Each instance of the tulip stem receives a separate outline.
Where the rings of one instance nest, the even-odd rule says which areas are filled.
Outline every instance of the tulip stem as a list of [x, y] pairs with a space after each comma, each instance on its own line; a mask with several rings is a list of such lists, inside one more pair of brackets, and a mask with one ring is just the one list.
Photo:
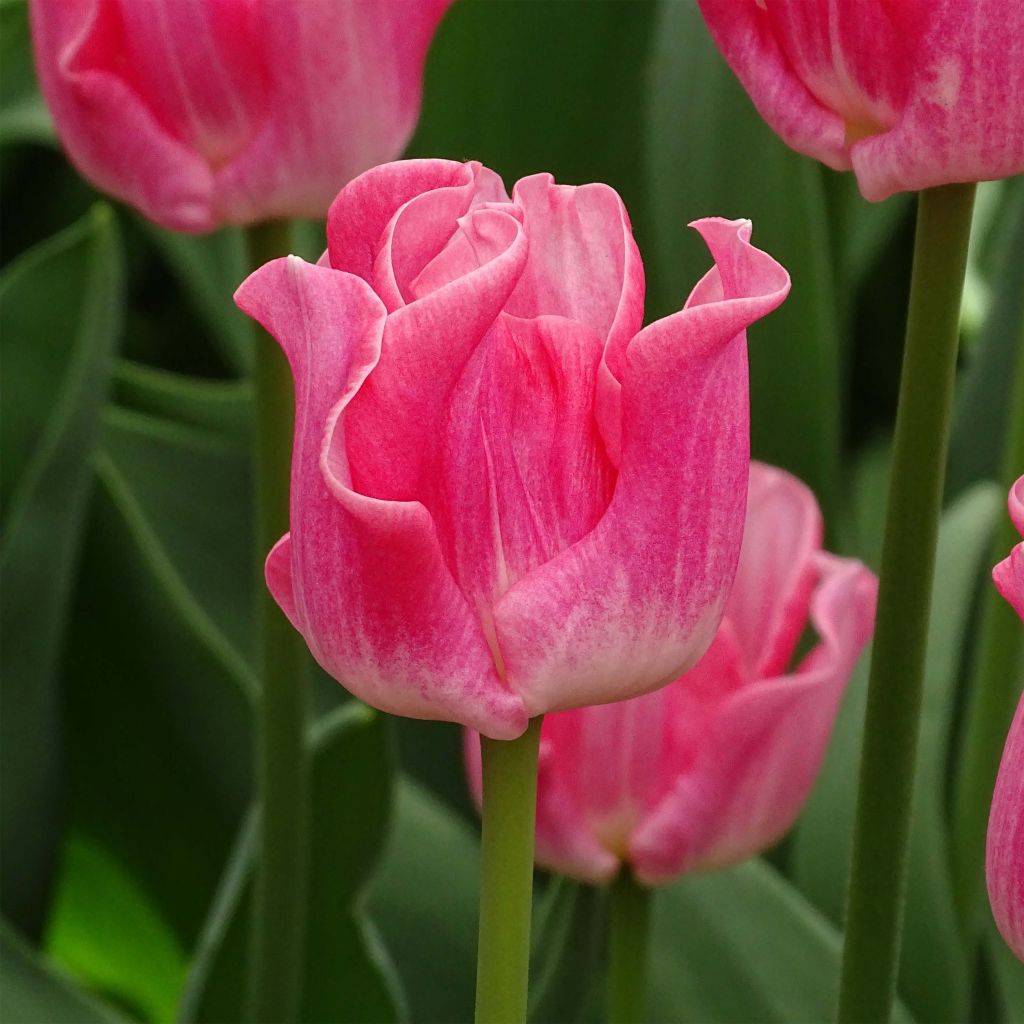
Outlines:
[[609, 954], [607, 1019], [610, 1024], [641, 1024], [647, 1019], [645, 1013], [651, 897], [650, 889], [638, 884], [631, 870], [625, 865], [610, 888]]
[[[306, 917], [308, 805], [305, 736], [308, 717], [306, 658], [301, 640], [271, 597], [263, 578], [263, 563], [270, 549], [288, 528], [290, 467], [294, 416], [292, 382], [288, 364], [278, 344], [257, 324], [254, 331], [256, 558], [257, 572], [257, 653], [260, 688], [257, 716], [257, 782], [260, 812], [260, 831], [253, 908], [248, 999], [249, 1020], [264, 1024], [298, 1021], [300, 1015]], [[252, 269], [289, 252], [290, 232], [287, 221], [259, 224], [247, 232]]]
[[[976, 654], [968, 692], [960, 766], [954, 789], [953, 820], [953, 869], [958, 913], [968, 947], [973, 951], [980, 928], [984, 875], [985, 839], [990, 805], [1003, 748], [1019, 695], [1019, 663], [1024, 639], [1016, 612], [990, 582], [984, 590]], [[1004, 448], [1003, 491], [1004, 495], [1024, 470], [1024, 326], [1022, 322], [1016, 359], [1009, 429]], [[1020, 539], [1009, 516], [1002, 514], [994, 539], [990, 566], [1004, 559]]]
[[533, 718], [524, 734], [513, 742], [481, 738], [483, 788], [480, 910], [475, 1024], [522, 1024], [526, 1021], [529, 965], [538, 756], [542, 718]]
[[975, 185], [953, 183], [920, 192], [904, 355], [890, 478], [875, 635], [864, 732], [848, 894], [838, 1013], [839, 1024], [883, 1024], [889, 1019], [895, 994], [905, 894], [910, 815], [938, 523], [941, 508], [959, 335], [959, 316]]

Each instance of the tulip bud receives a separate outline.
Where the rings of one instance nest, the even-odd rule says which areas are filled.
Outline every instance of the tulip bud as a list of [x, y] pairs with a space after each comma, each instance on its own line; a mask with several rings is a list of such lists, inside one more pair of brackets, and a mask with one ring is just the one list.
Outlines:
[[[810, 490], [784, 471], [756, 463], [751, 466], [746, 525], [736, 580], [714, 643], [696, 667], [659, 691], [631, 700], [546, 716], [542, 726], [536, 829], [537, 858], [544, 866], [584, 881], [605, 882], [627, 864], [644, 883], [660, 883], [685, 872], [727, 867], [772, 846], [791, 827], [813, 784], [850, 674], [872, 630], [877, 580], [861, 563], [822, 552], [820, 511]], [[471, 785], [480, 797], [479, 741], [468, 732], [466, 749]], [[790, 664], [808, 623], [816, 630], [817, 642], [795, 667]]]
[[422, 69], [429, 41], [450, 0], [292, 0], [31, 0], [31, 22], [39, 80], [61, 141], [75, 166], [97, 187], [134, 206], [156, 223], [180, 231], [207, 231], [226, 223], [249, 224], [270, 218], [321, 217], [341, 185], [369, 167], [400, 155], [414, 127], [420, 105]]
[[943, 184], [1003, 178], [1024, 171], [1024, 5], [1018, 0], [853, 0], [698, 0], [712, 36], [763, 117], [790, 146], [838, 170], [854, 169], [863, 197], [876, 202], [896, 192], [918, 190]]

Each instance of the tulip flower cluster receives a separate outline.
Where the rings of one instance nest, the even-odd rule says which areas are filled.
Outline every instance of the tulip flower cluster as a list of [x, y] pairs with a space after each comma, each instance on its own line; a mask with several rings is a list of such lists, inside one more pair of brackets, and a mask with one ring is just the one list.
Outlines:
[[[398, 158], [416, 126], [428, 45], [452, 0], [30, 0], [39, 83], [67, 154], [87, 179], [168, 229], [194, 233], [245, 224], [253, 242], [270, 222], [327, 216], [326, 251], [315, 265], [280, 250], [255, 260], [235, 303], [280, 344], [292, 372], [295, 416], [286, 532], [283, 443], [282, 361], [275, 344], [257, 352], [258, 493], [279, 489], [280, 503], [258, 497], [267, 588], [294, 632], [264, 591], [260, 629], [260, 856], [253, 901], [252, 1005], [268, 1019], [288, 1019], [301, 1000], [304, 921], [289, 899], [305, 892], [306, 708], [288, 652], [311, 656], [355, 696], [386, 713], [463, 725], [469, 784], [484, 813], [480, 964], [480, 1020], [524, 1018], [532, 841], [539, 864], [589, 884], [661, 885], [685, 873], [726, 868], [768, 849], [791, 829], [816, 779], [851, 672], [874, 632], [878, 581], [861, 562], [824, 551], [822, 513], [810, 489], [785, 471], [750, 460], [747, 329], [783, 303], [791, 284], [785, 268], [751, 243], [751, 220], [694, 220], [713, 262], [677, 312], [644, 326], [645, 271], [623, 200], [606, 184], [565, 185], [540, 172], [507, 187], [499, 174], [475, 161]], [[1024, 0], [698, 0], [713, 40], [765, 119], [791, 148], [854, 176], [866, 200], [923, 191], [893, 469], [844, 955], [840, 1020], [876, 1019], [893, 1003], [921, 686], [974, 182], [1024, 172]], [[992, 911], [1009, 946], [1024, 961], [1024, 696], [1008, 737], [990, 811], [986, 871]], [[1024, 543], [993, 571], [996, 586], [1024, 620]], [[499, 812], [487, 794], [510, 749], [530, 771], [502, 788]], [[900, 805], [873, 836], [870, 815], [892, 777]], [[1010, 516], [1024, 536], [1024, 476], [1010, 492]], [[271, 978], [280, 923], [288, 963]], [[518, 877], [494, 854], [505, 843]], [[516, 938], [501, 949], [503, 914]]]

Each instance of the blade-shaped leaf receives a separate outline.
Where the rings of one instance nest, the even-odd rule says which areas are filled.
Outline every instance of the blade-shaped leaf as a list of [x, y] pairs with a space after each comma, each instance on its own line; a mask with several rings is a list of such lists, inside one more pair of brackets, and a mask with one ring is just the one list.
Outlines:
[[[394, 973], [380, 943], [362, 911], [363, 890], [381, 852], [391, 805], [391, 755], [385, 717], [354, 701], [319, 722], [312, 735], [311, 840], [311, 872], [302, 1020], [308, 1022], [387, 1022], [401, 1018], [401, 996]], [[240, 1020], [244, 1013], [250, 891], [256, 844], [254, 812], [243, 827], [203, 933], [178, 1018], [185, 1022]]]
[[0, 1020], [19, 1024], [125, 1024], [125, 1017], [76, 988], [71, 981], [52, 968], [28, 946], [7, 922], [0, 922]]
[[0, 795], [0, 816], [3, 822], [0, 883], [3, 911], [29, 934], [39, 932], [57, 844], [57, 804], [60, 775], [57, 674], [69, 601], [93, 479], [89, 461], [98, 436], [99, 414], [106, 394], [120, 325], [122, 290], [120, 253], [113, 217], [107, 207], [97, 207], [86, 219], [20, 258], [0, 278], [3, 424], [0, 437], [4, 478], [3, 537], [0, 546], [0, 629], [4, 638], [0, 668], [0, 769], [4, 782]]

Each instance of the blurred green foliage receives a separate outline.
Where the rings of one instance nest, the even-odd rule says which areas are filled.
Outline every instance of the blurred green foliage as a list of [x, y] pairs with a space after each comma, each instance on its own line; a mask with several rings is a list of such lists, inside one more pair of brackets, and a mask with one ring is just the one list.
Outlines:
[[[249, 333], [230, 296], [246, 271], [239, 231], [194, 238], [164, 232], [99, 199], [60, 155], [32, 77], [24, 0], [0, 0], [0, 67], [2, 515], [2, 747], [0, 1018], [19, 1022], [220, 1021], [239, 1018], [254, 818], [250, 806], [251, 610], [257, 574], [250, 560]], [[459, 0], [443, 23], [428, 61], [423, 115], [410, 154], [480, 159], [513, 180], [546, 169], [562, 182], [609, 181], [626, 199], [646, 264], [649, 318], [677, 309], [710, 260], [686, 222], [708, 214], [751, 217], [755, 240], [791, 269], [794, 293], [780, 312], [750, 331], [754, 454], [797, 472], [819, 493], [834, 545], [876, 562], [910, 258], [912, 208], [907, 196], [869, 207], [852, 182], [790, 152], [765, 128], [715, 52], [690, 0]], [[309, 741], [314, 755], [313, 871], [305, 1018], [311, 1021], [469, 1020], [473, 999], [478, 841], [462, 774], [459, 730], [442, 724], [386, 721], [321, 679]], [[948, 784], [956, 753], [954, 721], [971, 646], [975, 596], [1003, 493], [996, 480], [1024, 299], [1024, 181], [990, 187], [972, 254], [971, 299], [950, 464], [950, 508], [942, 529], [901, 990], [905, 1020], [1022, 1019], [1022, 970], [994, 940], [975, 964], [953, 920], [948, 857]], [[831, 1013], [865, 673], [861, 664], [813, 799], [791, 839], [773, 856], [716, 876], [687, 878], [657, 892], [651, 1007], [655, 1020], [823, 1021]], [[538, 886], [531, 1021], [597, 1020], [601, 1017], [603, 893], [541, 876]], [[323, 228], [302, 225], [301, 253], [315, 259]]]

